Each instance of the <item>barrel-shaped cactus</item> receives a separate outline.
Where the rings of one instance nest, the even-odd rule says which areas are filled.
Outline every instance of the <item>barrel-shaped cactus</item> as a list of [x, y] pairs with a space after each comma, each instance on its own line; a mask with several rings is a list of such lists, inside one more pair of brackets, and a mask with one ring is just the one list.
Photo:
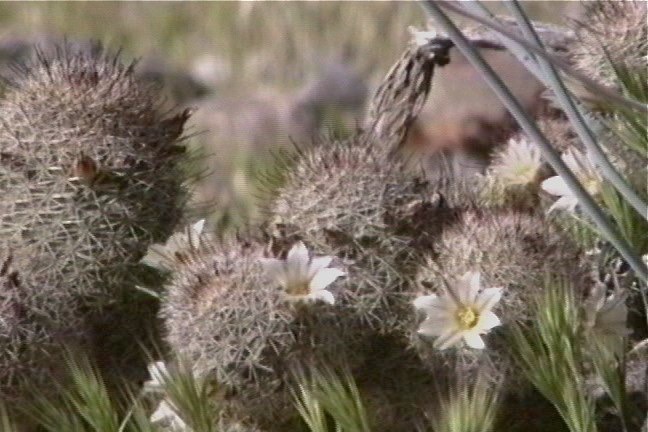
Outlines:
[[401, 164], [385, 155], [379, 145], [372, 142], [373, 137], [360, 135], [349, 141], [324, 143], [298, 161], [285, 180], [269, 210], [269, 216], [274, 226], [281, 229], [277, 235], [291, 241], [302, 240], [320, 254], [337, 256], [345, 262], [345, 269], [348, 273], [342, 295], [348, 299], [351, 314], [358, 318], [360, 335], [368, 328], [381, 334], [390, 331], [398, 320], [394, 308], [407, 308], [405, 292], [420, 249], [432, 247], [428, 243], [439, 229], [441, 222], [427, 220], [428, 214], [421, 209], [434, 206], [432, 195], [425, 195], [429, 185], [403, 174]]
[[[229, 405], [237, 416], [246, 415], [263, 424], [286, 421], [294, 415], [290, 402], [291, 396], [287, 385], [296, 368], [314, 363], [339, 364], [348, 361], [359, 364], [362, 349], [348, 340], [356, 333], [348, 331], [344, 304], [328, 304], [321, 302], [295, 303], [288, 298], [280, 283], [271, 277], [263, 263], [266, 248], [257, 241], [238, 241], [226, 239], [204, 244], [200, 253], [188, 253], [184, 264], [177, 267], [167, 285], [161, 312], [166, 332], [166, 339], [175, 354], [188, 360], [198, 375], [212, 377], [229, 389]], [[211, 244], [211, 253], [206, 253], [207, 245]], [[338, 282], [332, 287], [340, 288]]]
[[[468, 272], [479, 273], [483, 288], [494, 287], [502, 288], [501, 297], [494, 310], [505, 327], [532, 318], [534, 304], [548, 283], [548, 276], [571, 282], [578, 296], [583, 296], [588, 274], [578, 247], [571, 243], [541, 215], [503, 209], [495, 210], [471, 210], [463, 212], [455, 225], [444, 231], [441, 236], [436, 256], [421, 267], [417, 278], [420, 292], [442, 294], [449, 284], [454, 284]], [[485, 356], [479, 350], [461, 349], [447, 357], [446, 352], [435, 349], [430, 338], [412, 334], [412, 345], [429, 365], [435, 367], [459, 354], [466, 373], [478, 371], [478, 367], [486, 367], [492, 370], [491, 377], [496, 380], [501, 378], [513, 364], [506, 339], [499, 330], [486, 339], [488, 349]], [[417, 321], [412, 330], [419, 329]]]
[[[80, 333], [87, 337], [90, 326], [85, 317], [95, 317], [102, 308], [120, 303], [145, 269], [138, 263], [150, 243], [166, 238], [181, 218], [185, 199], [183, 176], [177, 164], [184, 151], [179, 141], [188, 112], [169, 118], [162, 112], [157, 90], [134, 77], [134, 65], [122, 65], [118, 57], [96, 47], [91, 50], [75, 50], [64, 44], [51, 56], [41, 54], [15, 70], [0, 106], [0, 188], [3, 192], [0, 208], [0, 249], [10, 252], [13, 258], [12, 266], [20, 282], [21, 304], [37, 323], [44, 339], [60, 334]], [[12, 350], [11, 361], [29, 363], [28, 339], [11, 347], [1, 346], [1, 351]], [[4, 371], [12, 367], [3, 363], [0, 369]], [[30, 319], [25, 325], [36, 325]], [[43, 346], [41, 352], [50, 351]]]

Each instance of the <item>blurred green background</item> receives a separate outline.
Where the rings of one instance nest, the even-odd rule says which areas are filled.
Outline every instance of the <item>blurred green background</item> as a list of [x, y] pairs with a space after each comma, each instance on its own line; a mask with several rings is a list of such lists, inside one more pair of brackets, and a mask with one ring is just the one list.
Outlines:
[[[323, 56], [346, 55], [367, 77], [380, 78], [401, 50], [408, 38], [407, 27], [411, 25], [422, 27], [426, 21], [421, 8], [416, 2], [330, 2], [308, 1], [282, 2], [245, 1], [236, 2], [0, 2], [0, 40], [12, 37], [66, 35], [70, 38], [96, 38], [110, 45], [123, 47], [127, 53], [136, 56], [158, 56], [176, 67], [188, 68], [199, 56], [210, 55], [218, 57], [231, 72], [227, 77], [229, 86], [242, 86], [264, 82], [288, 86], [302, 79]], [[566, 9], [572, 11], [578, 8], [578, 1], [525, 1], [524, 6], [536, 20], [559, 21]], [[485, 2], [494, 10], [503, 11], [500, 2]]]
[[[64, 37], [71, 41], [99, 40], [112, 49], [122, 48], [125, 59], [140, 58], [140, 72], [162, 83], [165, 93], [173, 104], [198, 108], [189, 132], [199, 133], [191, 144], [205, 156], [198, 171], [210, 173], [197, 187], [196, 202], [215, 202], [214, 219], [243, 220], [255, 212], [251, 197], [256, 192], [251, 173], [258, 165], [267, 165], [266, 151], [293, 141], [305, 142], [324, 130], [343, 135], [362, 122], [366, 99], [399, 56], [409, 39], [408, 26], [425, 27], [426, 17], [418, 2], [270, 2], [0, 2], [0, 74], [28, 45], [58, 42]], [[566, 13], [576, 14], [581, 2], [527, 2], [523, 4], [534, 19], [559, 23]], [[505, 11], [500, 2], [487, 2], [489, 7], [499, 13]]]

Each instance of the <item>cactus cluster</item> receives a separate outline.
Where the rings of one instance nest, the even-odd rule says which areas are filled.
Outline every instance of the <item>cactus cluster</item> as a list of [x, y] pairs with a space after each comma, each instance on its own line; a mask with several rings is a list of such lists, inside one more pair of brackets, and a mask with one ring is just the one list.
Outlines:
[[[521, 208], [506, 201], [494, 204], [484, 197], [483, 177], [447, 182], [442, 177], [414, 174], [393, 154], [420, 108], [420, 102], [405, 106], [410, 114], [391, 118], [389, 109], [381, 111], [383, 128], [360, 131], [348, 140], [324, 140], [297, 155], [265, 210], [267, 219], [258, 235], [205, 241], [212, 246], [194, 253], [178, 251], [185, 259], [177, 266], [165, 288], [161, 316], [165, 325], [166, 339], [174, 353], [191, 361], [197, 373], [214, 377], [229, 389], [225, 397], [234, 417], [260, 425], [266, 430], [285, 430], [295, 413], [290, 407], [293, 370], [319, 362], [350, 367], [378, 419], [375, 430], [412, 430], [423, 411], [430, 408], [430, 385], [452, 382], [457, 367], [449, 365], [450, 356], [432, 354], [430, 343], [414, 335], [420, 322], [412, 303], [418, 295], [440, 289], [445, 278], [454, 278], [469, 270], [481, 272], [489, 284], [507, 287], [502, 309], [503, 321], [527, 320], [531, 298], [542, 288], [545, 271], [557, 272], [580, 286], [583, 272], [573, 266], [580, 261], [579, 249], [568, 244], [534, 206]], [[290, 303], [281, 293], [282, 288], [266, 274], [261, 263], [264, 257], [281, 258], [300, 240], [317, 256], [333, 256], [333, 264], [347, 274], [330, 286], [336, 303]], [[429, 87], [405, 73], [399, 85], [383, 86], [374, 105], [391, 101], [389, 91], [408, 93], [403, 86], [424, 100]], [[509, 360], [502, 339], [493, 335], [493, 357], [499, 367]], [[411, 46], [401, 60], [403, 68], [419, 56]], [[415, 73], [430, 78], [433, 57], [427, 57], [429, 63]], [[464, 357], [471, 372], [479, 359]], [[540, 172], [530, 180], [537, 186]]]
[[392, 325], [384, 312], [399, 302], [398, 296], [407, 285], [408, 269], [412, 256], [409, 238], [399, 235], [396, 224], [401, 203], [414, 201], [422, 196], [413, 182], [408, 182], [399, 170], [399, 164], [378, 152], [369, 137], [361, 136], [349, 141], [324, 143], [297, 163], [278, 192], [269, 210], [274, 226], [280, 227], [285, 241], [301, 239], [319, 254], [338, 256], [344, 261], [349, 281], [340, 293], [353, 305], [353, 314], [360, 318], [359, 325], [384, 332]]
[[[40, 53], [14, 70], [0, 105], [0, 188], [4, 194], [0, 206], [0, 250], [10, 252], [13, 282], [3, 286], [2, 296], [19, 295], [19, 299], [11, 300], [14, 309], [21, 308], [27, 318], [14, 325], [14, 330], [0, 337], [12, 342], [0, 347], [5, 359], [0, 368], [5, 373], [20, 364], [23, 368], [32, 363], [32, 348], [55, 365], [54, 353], [47, 347], [61, 343], [60, 335], [74, 335], [62, 340], [66, 343], [92, 339], [93, 320], [128, 299], [134, 283], [148, 272], [137, 263], [150, 243], [167, 238], [182, 217], [185, 195], [183, 177], [177, 163], [185, 150], [179, 141], [188, 112], [169, 118], [162, 112], [157, 90], [134, 76], [134, 64], [123, 65], [118, 57], [98, 47], [88, 50], [62, 45], [51, 55]], [[29, 368], [31, 378], [47, 374], [46, 369]], [[3, 378], [0, 387], [2, 393], [8, 384]]]
[[[546, 284], [549, 273], [562, 280], [572, 281], [574, 287], [585, 287], [587, 273], [579, 249], [564, 238], [559, 231], [550, 225], [542, 215], [506, 209], [486, 210], [474, 210], [463, 211], [456, 224], [442, 233], [436, 255], [421, 267], [416, 281], [421, 287], [436, 291], [443, 290], [449, 280], [459, 277], [468, 271], [478, 271], [485, 282], [490, 286], [503, 288], [503, 294], [498, 306], [498, 314], [505, 323], [523, 322], [532, 318], [533, 306], [538, 295]], [[496, 331], [490, 339], [486, 357], [469, 350], [461, 350], [462, 362], [466, 373], [477, 367], [492, 369], [489, 374], [494, 381], [500, 380], [512, 364], [506, 339]], [[447, 357], [441, 354], [418, 336], [412, 336], [412, 346], [428, 364], [446, 361]], [[586, 292], [575, 293], [582, 298]]]
[[[324, 138], [296, 153], [264, 210], [265, 223], [234, 234], [205, 233], [203, 220], [173, 234], [184, 220], [189, 191], [179, 163], [186, 154], [181, 139], [189, 111], [168, 118], [155, 88], [137, 78], [133, 68], [99, 47], [63, 47], [16, 67], [0, 103], [0, 235], [0, 402], [21, 403], [25, 385], [44, 387], [64, 369], [64, 347], [77, 345], [101, 358], [120, 356], [123, 364], [133, 362], [115, 344], [135, 344], [139, 331], [158, 313], [168, 348], [197, 375], [218, 383], [218, 392], [208, 393], [219, 406], [219, 430], [279, 432], [298, 428], [293, 394], [303, 370], [317, 365], [350, 370], [372, 415], [371, 431], [414, 431], [444, 396], [430, 391], [461, 386], [473, 378], [487, 375], [513, 403], [504, 409], [513, 410], [529, 388], [511, 353], [511, 332], [534, 321], [539, 294], [550, 293], [549, 277], [563, 282], [580, 305], [589, 293], [592, 253], [588, 256], [548, 216], [542, 197], [543, 182], [550, 174], [537, 147], [524, 135], [496, 136], [485, 160], [489, 167], [456, 168], [465, 178], [448, 177], [445, 172], [417, 172], [398, 154], [429, 94], [434, 68], [449, 62], [450, 40], [420, 32], [378, 89], [370, 110], [368, 126], [346, 140]], [[603, 81], [612, 79], [599, 45], [603, 37], [614, 60], [617, 54], [632, 68], [645, 59], [645, 25], [635, 25], [646, 4], [597, 2], [586, 8], [587, 24], [578, 28], [580, 40], [568, 48], [578, 67]], [[561, 153], [582, 148], [561, 112], [542, 117], [538, 124]], [[644, 176], [646, 159], [622, 153], [629, 150], [606, 130], [599, 135], [614, 164]], [[161, 285], [161, 304], [141, 300], [133, 288], [144, 281]], [[606, 313], [625, 331], [626, 309]], [[614, 46], [622, 34], [630, 48]], [[608, 25], [611, 19], [623, 20], [618, 30]]]
[[646, 16], [648, 12], [646, 2], [642, 1], [631, 0], [629, 1], [602, 1], [588, 2], [585, 6], [585, 10], [576, 27], [576, 32], [579, 42], [572, 45], [568, 52], [575, 62], [577, 67], [590, 76], [606, 84], [610, 85], [616, 82], [614, 70], [610, 62], [614, 63], [616, 67], [621, 66], [626, 67], [636, 72], [645, 71], [648, 48], [648, 31], [645, 24]]
[[[504, 393], [516, 399], [529, 388], [522, 380], [511, 355], [507, 330], [495, 330], [487, 336], [487, 351], [461, 349], [441, 352], [429, 340], [418, 334], [422, 318], [412, 303], [420, 296], [443, 292], [449, 281], [477, 271], [488, 286], [504, 288], [497, 310], [498, 321], [505, 324], [526, 323], [533, 319], [534, 303], [548, 284], [548, 275], [567, 282], [576, 299], [584, 298], [591, 282], [584, 253], [545, 213], [540, 185], [550, 174], [537, 148], [524, 135], [517, 135], [490, 162], [491, 166], [480, 175], [465, 180], [415, 173], [395, 155], [430, 88], [426, 83], [438, 58], [426, 56], [411, 45], [376, 95], [370, 127], [343, 141], [326, 139], [300, 153], [290, 166], [265, 211], [267, 219], [259, 235], [208, 241], [211, 250], [198, 252], [177, 267], [166, 287], [162, 313], [168, 343], [176, 354], [190, 360], [199, 374], [211, 375], [227, 387], [226, 398], [232, 417], [251, 422], [269, 431], [286, 430], [295, 415], [290, 406], [294, 370], [319, 362], [349, 366], [376, 419], [375, 430], [414, 430], [417, 420], [430, 406], [429, 387], [451, 385], [486, 371], [492, 381], [505, 384]], [[282, 287], [264, 272], [263, 258], [283, 258], [296, 243], [303, 242], [315, 256], [333, 256], [333, 264], [347, 274], [329, 288], [336, 302], [290, 303], [282, 293]], [[540, 119], [541, 127], [561, 152], [581, 147], [560, 112]], [[498, 174], [506, 187], [496, 192], [507, 196], [493, 198], [487, 181]]]

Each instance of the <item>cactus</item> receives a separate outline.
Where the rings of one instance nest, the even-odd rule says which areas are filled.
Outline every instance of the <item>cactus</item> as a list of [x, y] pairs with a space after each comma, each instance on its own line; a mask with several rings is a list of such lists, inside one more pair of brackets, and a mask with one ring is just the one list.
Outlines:
[[[188, 112], [167, 119], [161, 111], [156, 90], [134, 78], [134, 65], [122, 65], [117, 57], [98, 47], [86, 52], [62, 45], [51, 58], [41, 53], [20, 67], [8, 80], [9, 86], [0, 106], [0, 187], [5, 195], [0, 205], [0, 250], [12, 251], [14, 269], [20, 280], [21, 302], [40, 328], [44, 339], [49, 340], [61, 333], [80, 333], [86, 338], [91, 337], [92, 323], [105, 307], [119, 308], [139, 276], [152, 275], [137, 264], [149, 243], [166, 238], [181, 218], [185, 195], [182, 175], [177, 164], [184, 150], [179, 141]], [[24, 340], [16, 346], [1, 346], [2, 351], [10, 350], [12, 361], [30, 364], [29, 341]], [[27, 374], [37, 377], [46, 370], [31, 369]], [[43, 355], [48, 356], [47, 344], [37, 343]], [[37, 325], [28, 319], [25, 326]], [[1, 382], [0, 392], [4, 391], [5, 382]], [[3, 363], [1, 370], [12, 367]]]
[[263, 425], [286, 421], [295, 414], [291, 406], [291, 396], [286, 386], [295, 367], [321, 361], [334, 364], [348, 361], [358, 365], [362, 360], [358, 344], [351, 344], [349, 338], [356, 334], [346, 329], [344, 306], [320, 304], [301, 305], [288, 303], [274, 280], [270, 280], [259, 262], [265, 253], [262, 244], [254, 240], [248, 242], [228, 238], [211, 243], [212, 251], [209, 255], [204, 249], [188, 258], [182, 267], [177, 268], [168, 284], [161, 311], [166, 330], [166, 339], [175, 354], [188, 359], [198, 375], [210, 375], [230, 390], [229, 405], [237, 417], [248, 415]]
[[577, 67], [590, 76], [610, 86], [617, 82], [613, 69], [609, 63], [609, 59], [618, 66], [620, 64], [635, 71], [645, 71], [648, 48], [648, 31], [645, 24], [647, 10], [646, 3], [642, 1], [625, 1], [621, 2], [599, 0], [586, 3], [585, 11], [576, 29], [576, 33], [579, 39], [579, 43], [573, 44], [568, 51], [570, 55], [574, 60]]
[[413, 239], [412, 223], [416, 217], [417, 206], [426, 201], [426, 197], [419, 189], [427, 189], [425, 185], [403, 175], [398, 162], [383, 155], [379, 145], [374, 145], [371, 137], [360, 135], [347, 142], [324, 143], [300, 160], [287, 178], [269, 209], [269, 216], [275, 227], [281, 228], [283, 241], [293, 242], [300, 238], [319, 254], [338, 256], [346, 263], [347, 278], [341, 293], [345, 297], [351, 312], [358, 320], [360, 339], [367, 328], [382, 334], [392, 329], [399, 314], [393, 312], [394, 308], [405, 307], [403, 291], [407, 286], [416, 254], [411, 245], [417, 241], [420, 247], [430, 246], [425, 244], [439, 227], [422, 220], [416, 226], [421, 229]]
[[49, 327], [41, 314], [29, 308], [29, 302], [18, 272], [13, 269], [11, 254], [0, 259], [0, 348], [0, 394], [4, 403], [13, 403], [19, 400], [25, 384], [39, 388], [47, 388], [48, 383], [61, 372], [56, 366], [62, 359], [61, 342], [65, 341], [69, 346], [79, 341], [80, 335], [75, 326], [80, 324], [78, 317], [68, 311], [62, 318], [69, 323], [68, 330], [54, 330]]
[[[587, 270], [583, 264], [579, 249], [568, 241], [540, 215], [501, 209], [497, 210], [469, 210], [462, 213], [456, 224], [443, 232], [436, 256], [421, 267], [417, 279], [422, 291], [444, 288], [446, 279], [456, 278], [468, 271], [479, 271], [486, 285], [504, 288], [504, 294], [498, 308], [498, 315], [504, 324], [530, 319], [537, 294], [544, 284], [547, 273], [571, 281], [577, 290], [585, 288]], [[460, 350], [459, 355], [466, 371], [477, 371], [477, 366], [492, 368], [492, 377], [496, 380], [506, 373], [506, 368], [510, 363], [506, 342], [497, 331], [488, 340], [489, 347], [486, 359], [469, 350]], [[411, 344], [431, 366], [446, 362], [453, 357], [433, 350], [432, 344], [414, 335]], [[577, 292], [581, 297], [585, 292]]]

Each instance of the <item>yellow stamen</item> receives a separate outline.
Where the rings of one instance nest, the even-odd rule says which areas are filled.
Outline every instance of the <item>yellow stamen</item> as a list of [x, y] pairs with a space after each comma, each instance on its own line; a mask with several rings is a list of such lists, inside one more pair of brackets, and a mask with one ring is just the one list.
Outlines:
[[589, 194], [593, 196], [596, 196], [599, 192], [599, 183], [598, 179], [590, 177], [582, 179], [582, 183], [584, 187]]
[[310, 290], [310, 286], [309, 282], [306, 281], [306, 282], [294, 284], [291, 284], [286, 287], [286, 290], [287, 294], [295, 296], [300, 296], [309, 294]]
[[457, 320], [459, 324], [463, 329], [467, 330], [471, 329], [476, 326], [479, 316], [472, 308], [466, 308], [461, 309], [457, 313]]

